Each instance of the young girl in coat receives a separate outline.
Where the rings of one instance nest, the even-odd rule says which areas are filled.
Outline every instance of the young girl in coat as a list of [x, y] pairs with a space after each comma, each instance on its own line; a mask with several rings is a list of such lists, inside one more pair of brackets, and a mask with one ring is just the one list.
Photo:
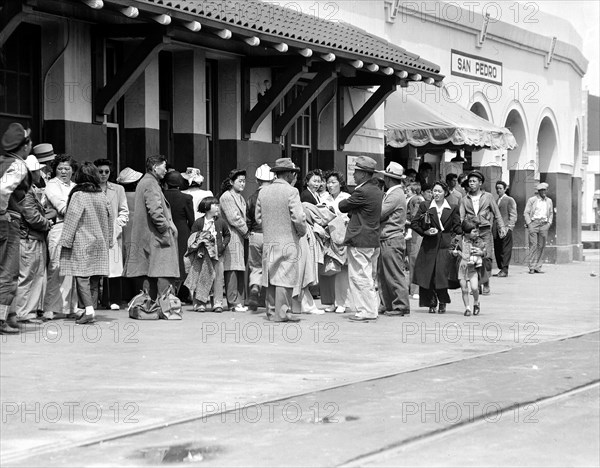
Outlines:
[[207, 306], [212, 296], [213, 304], [212, 311], [219, 313], [223, 311], [222, 305], [224, 284], [223, 255], [231, 237], [230, 230], [226, 222], [219, 217], [220, 211], [219, 202], [217, 198], [210, 196], [201, 200], [198, 207], [198, 212], [205, 214], [194, 222], [188, 242], [188, 247], [186, 255], [191, 261], [191, 266], [184, 284], [190, 291], [193, 301], [194, 311], [203, 312], [207, 311]]
[[461, 286], [463, 302], [466, 308], [464, 315], [471, 316], [469, 285], [474, 298], [473, 311], [473, 315], [478, 315], [480, 311], [479, 296], [479, 278], [482, 273], [483, 267], [483, 259], [486, 255], [486, 247], [484, 242], [479, 236], [478, 223], [471, 220], [464, 220], [462, 223], [463, 239], [457, 243], [452, 253], [455, 256], [460, 256], [460, 262], [458, 272], [458, 277]]

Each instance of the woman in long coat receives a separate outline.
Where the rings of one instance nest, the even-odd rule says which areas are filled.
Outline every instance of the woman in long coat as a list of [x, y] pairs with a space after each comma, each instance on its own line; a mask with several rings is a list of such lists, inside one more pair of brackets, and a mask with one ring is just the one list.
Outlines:
[[149, 282], [149, 294], [152, 299], [156, 299], [158, 292], [162, 292], [179, 277], [179, 269], [177, 239], [178, 235], [177, 230], [172, 220], [170, 207], [162, 192], [159, 181], [163, 179], [167, 172], [165, 159], [161, 156], [151, 156], [146, 159], [146, 166], [147, 172], [140, 180], [136, 188], [134, 205], [136, 209], [132, 217], [131, 244], [126, 250], [128, 251], [124, 274], [125, 277], [138, 277], [147, 278]]
[[444, 197], [449, 193], [447, 183], [438, 180], [433, 187], [433, 198], [431, 202], [424, 201], [419, 205], [419, 209], [411, 224], [412, 229], [423, 237], [420, 249], [416, 259], [412, 282], [420, 286], [419, 306], [424, 307], [429, 307], [429, 313], [435, 313], [439, 301], [439, 314], [446, 313], [446, 304], [451, 302], [448, 292], [448, 287], [457, 288], [449, 279], [457, 274], [451, 270], [456, 269], [456, 261], [449, 251], [453, 235], [461, 235], [460, 216], [457, 206], [448, 204]]
[[107, 198], [101, 190], [98, 169], [92, 163], [86, 162], [77, 171], [74, 178], [76, 185], [70, 193], [64, 220], [64, 225], [60, 242], [61, 247], [60, 260], [60, 274], [65, 276], [70, 275], [74, 277], [80, 303], [85, 307], [85, 313], [77, 321], [78, 325], [93, 322], [98, 294], [100, 276], [107, 276], [109, 272], [108, 253], [113, 241], [113, 222], [110, 204]]
[[[164, 179], [166, 186], [164, 191], [164, 195], [170, 206], [172, 217], [178, 233], [178, 256], [180, 272], [179, 277], [179, 283], [183, 282], [186, 276], [183, 258], [187, 249], [187, 244], [195, 218], [193, 211], [193, 199], [191, 195], [183, 193], [180, 189], [184, 182], [184, 179], [178, 171], [172, 171], [167, 173]], [[189, 296], [189, 292], [185, 286], [181, 285], [179, 297], [183, 300], [187, 300]]]
[[108, 278], [104, 280], [105, 290], [101, 299], [101, 303], [108, 305], [114, 310], [118, 310], [122, 299], [121, 288], [121, 277], [123, 273], [123, 258], [122, 235], [123, 227], [126, 226], [129, 220], [129, 211], [125, 191], [123, 187], [108, 181], [112, 170], [112, 163], [107, 159], [99, 159], [94, 161], [94, 165], [98, 168], [100, 180], [100, 186], [110, 203], [113, 220], [113, 245], [109, 252], [109, 273]]
[[231, 233], [231, 238], [224, 254], [224, 275], [226, 294], [228, 306], [238, 312], [244, 312], [248, 309], [244, 305], [244, 275], [245, 271], [244, 248], [244, 240], [248, 238], [249, 233], [246, 221], [246, 202], [241, 194], [245, 187], [246, 171], [234, 169], [224, 182], [220, 199], [220, 205], [222, 216], [229, 225]]

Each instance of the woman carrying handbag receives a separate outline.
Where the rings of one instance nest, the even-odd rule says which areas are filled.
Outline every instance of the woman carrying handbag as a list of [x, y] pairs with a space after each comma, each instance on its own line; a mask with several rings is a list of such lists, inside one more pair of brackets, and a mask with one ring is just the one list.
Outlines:
[[435, 313], [439, 302], [438, 313], [442, 314], [446, 312], [446, 304], [451, 302], [448, 292], [448, 287], [455, 288], [459, 286], [449, 279], [456, 276], [456, 263], [449, 250], [451, 246], [453, 236], [461, 234], [460, 219], [458, 207], [449, 204], [444, 198], [449, 192], [447, 184], [440, 180], [433, 185], [433, 200], [429, 202], [425, 201], [420, 204], [418, 214], [412, 219], [411, 228], [424, 238], [417, 256], [412, 282], [420, 286], [419, 301], [419, 307], [429, 307], [429, 313]]

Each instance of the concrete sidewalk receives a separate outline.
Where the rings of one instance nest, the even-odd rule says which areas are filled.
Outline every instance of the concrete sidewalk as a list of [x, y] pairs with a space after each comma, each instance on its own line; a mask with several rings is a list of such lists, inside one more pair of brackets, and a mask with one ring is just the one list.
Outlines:
[[452, 292], [452, 302], [446, 315], [431, 315], [415, 306], [409, 318], [383, 317], [374, 323], [351, 323], [345, 315], [303, 316], [299, 324], [276, 324], [265, 321], [264, 314], [201, 314], [187, 312], [182, 322], [146, 322], [129, 320], [125, 311], [101, 311], [94, 326], [76, 326], [73, 322], [61, 321], [30, 329], [20, 336], [2, 337], [0, 363], [2, 412], [1, 461], [5, 463], [28, 456], [196, 417], [215, 409], [233, 410], [237, 404], [257, 403], [380, 376], [535, 344], [599, 329], [599, 277], [590, 275], [600, 271], [598, 251], [586, 251], [586, 262], [544, 266], [545, 274], [528, 275], [525, 267], [512, 267], [508, 278], [492, 279], [492, 296], [482, 297], [482, 311], [479, 317], [464, 317], [459, 291]]

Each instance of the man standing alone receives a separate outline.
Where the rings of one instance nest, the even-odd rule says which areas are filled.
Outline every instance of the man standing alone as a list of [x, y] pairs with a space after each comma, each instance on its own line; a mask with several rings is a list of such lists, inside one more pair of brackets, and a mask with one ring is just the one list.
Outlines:
[[529, 232], [529, 274], [542, 273], [542, 259], [546, 243], [549, 229], [553, 220], [553, 202], [547, 195], [548, 183], [540, 183], [537, 187], [537, 194], [528, 199], [524, 213], [525, 225]]
[[297, 175], [300, 170], [289, 158], [279, 158], [271, 170], [277, 177], [272, 184], [261, 189], [256, 202], [256, 222], [262, 225], [263, 230], [262, 285], [267, 288], [266, 302], [268, 319], [277, 322], [298, 321], [291, 316], [293, 288], [299, 283], [299, 239], [307, 233], [306, 219], [298, 191], [294, 186], [297, 181]]
[[339, 203], [339, 210], [343, 213], [350, 213], [350, 219], [347, 229], [344, 243], [348, 246], [348, 253], [350, 292], [357, 314], [349, 318], [354, 321], [373, 321], [377, 319], [379, 302], [374, 284], [373, 271], [376, 267], [379, 255], [380, 221], [382, 201], [382, 193], [379, 189], [377, 181], [372, 178], [377, 162], [368, 156], [358, 156], [354, 176], [357, 185], [351, 196]]
[[495, 220], [493, 225], [494, 251], [497, 265], [500, 270], [496, 276], [500, 277], [504, 277], [508, 276], [508, 271], [512, 253], [513, 241], [512, 232], [515, 226], [517, 219], [517, 207], [516, 202], [513, 198], [506, 194], [507, 185], [503, 180], [496, 182], [496, 191], [498, 195], [497, 202], [502, 219], [507, 229], [506, 234], [503, 238], [499, 235], [498, 224]]
[[[461, 223], [464, 219], [475, 220], [479, 223], [479, 228], [480, 236], [485, 244], [488, 259], [492, 259], [492, 250], [493, 240], [491, 230], [494, 220], [497, 224], [500, 238], [504, 238], [506, 234], [506, 228], [497, 205], [490, 193], [480, 190], [485, 178], [480, 171], [474, 170], [468, 175], [468, 186], [469, 192], [466, 196], [462, 198], [460, 205], [460, 213]], [[489, 278], [491, 274], [491, 261], [484, 261], [484, 267], [481, 280], [482, 285], [482, 295], [490, 295]]]
[[385, 171], [376, 171], [384, 176], [384, 180], [387, 190], [383, 198], [381, 213], [380, 254], [378, 264], [378, 275], [380, 287], [379, 292], [382, 307], [386, 316], [402, 316], [410, 314], [409, 293], [409, 280], [406, 274], [408, 269], [405, 261], [406, 253], [406, 242], [404, 236], [407, 212], [407, 203], [401, 180], [405, 178], [403, 166], [395, 162], [391, 162]]

